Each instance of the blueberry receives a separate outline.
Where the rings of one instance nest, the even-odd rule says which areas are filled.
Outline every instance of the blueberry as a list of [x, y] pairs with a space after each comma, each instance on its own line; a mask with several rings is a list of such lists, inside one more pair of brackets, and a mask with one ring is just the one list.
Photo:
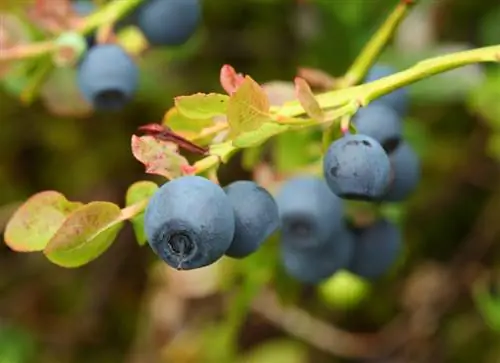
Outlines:
[[[408, 92], [406, 88], [402, 87], [395, 90], [373, 101], [373, 103], [382, 103], [387, 105], [395, 110], [400, 116], [404, 116], [406, 114], [408, 106]], [[371, 68], [365, 78], [366, 83], [374, 81], [391, 75], [397, 71], [388, 65], [377, 64]]]
[[152, 250], [170, 266], [179, 269], [194, 269], [209, 265], [221, 258], [229, 247], [233, 239], [235, 228], [235, 218], [231, 203], [221, 187], [207, 179], [197, 176], [184, 176], [166, 183], [160, 187], [150, 200], [145, 212], [145, 232]]
[[180, 45], [186, 42], [192, 35], [195, 31], [201, 18], [201, 6], [199, 0], [150, 0], [137, 10], [137, 24], [150, 44], [156, 46], [169, 46]]
[[324, 175], [327, 183], [332, 192], [338, 196], [345, 199], [360, 200], [370, 201], [375, 200], [385, 192], [390, 182], [390, 163], [389, 158], [380, 143], [374, 139], [366, 135], [358, 134], [354, 135], [348, 134], [332, 143], [328, 149], [323, 162]]
[[352, 258], [354, 238], [352, 234], [344, 228], [326, 240], [320, 243], [316, 243], [314, 248], [301, 248], [296, 246], [285, 238], [282, 238], [280, 252], [281, 261], [287, 274], [297, 280], [307, 284], [316, 284], [326, 279], [338, 271], [347, 267]]
[[401, 120], [398, 114], [390, 107], [382, 103], [373, 103], [359, 110], [355, 115], [353, 119], [353, 124], [356, 126], [358, 133], [366, 135], [371, 137], [380, 143], [386, 151], [388, 153], [392, 152], [400, 142], [401, 138], [402, 130]]
[[107, 110], [112, 111], [121, 109], [132, 97], [138, 85], [139, 73], [137, 65], [123, 49], [117, 45], [113, 44], [103, 44], [91, 48], [82, 60], [78, 70], [78, 81], [79, 87], [84, 97], [98, 110]]
[[398, 257], [402, 243], [402, 236], [398, 227], [385, 219], [382, 219], [369, 226], [359, 230], [355, 238], [352, 259], [347, 269], [355, 274], [370, 280], [376, 279], [386, 273], [392, 266]]
[[418, 156], [408, 143], [402, 142], [390, 156], [390, 159], [392, 171], [392, 178], [388, 190], [381, 199], [385, 201], [394, 202], [401, 201], [409, 197], [416, 188], [420, 180], [420, 161]]
[[233, 207], [235, 215], [235, 231], [233, 240], [229, 248], [226, 252], [226, 255], [236, 258], [242, 258], [247, 256], [256, 251], [260, 246], [270, 235], [276, 231], [279, 226], [279, 219], [278, 208], [274, 199], [269, 192], [255, 183], [250, 181], [237, 181], [225, 187], [224, 189]]
[[86, 16], [90, 14], [96, 10], [96, 7], [94, 3], [90, 0], [77, 0], [72, 3], [73, 10], [79, 15], [82, 16]]
[[293, 246], [303, 248], [314, 248], [328, 240], [335, 232], [342, 229], [343, 223], [343, 201], [331, 192], [324, 181], [318, 178], [307, 176], [300, 176], [289, 180], [282, 186], [280, 191], [276, 197], [281, 223], [281, 232], [282, 238], [288, 241], [287, 243]]

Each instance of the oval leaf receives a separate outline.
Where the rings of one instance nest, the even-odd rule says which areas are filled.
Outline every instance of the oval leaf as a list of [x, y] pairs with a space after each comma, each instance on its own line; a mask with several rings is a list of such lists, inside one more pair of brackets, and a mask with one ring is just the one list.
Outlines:
[[34, 195], [25, 202], [13, 215], [7, 224], [4, 234], [5, 243], [13, 250], [20, 252], [27, 252], [42, 251], [53, 236], [62, 224], [67, 216], [76, 209], [83, 205], [82, 203], [68, 201], [63, 194], [55, 191], [44, 191]]
[[44, 249], [44, 253], [51, 262], [64, 267], [79, 267], [93, 260], [102, 254], [112, 243], [123, 225], [121, 217], [121, 210], [117, 205], [107, 202], [93, 202], [81, 207], [68, 216]]
[[184, 137], [195, 137], [204, 129], [208, 127], [213, 126], [215, 122], [212, 118], [200, 119], [195, 119], [189, 118], [179, 112], [177, 108], [173, 107], [165, 114], [162, 124], [171, 128], [175, 132], [179, 134]]
[[188, 96], [180, 96], [175, 98], [175, 106], [179, 112], [186, 117], [194, 119], [209, 119], [219, 115], [222, 115], [226, 113], [229, 96], [221, 94], [213, 93], [206, 94], [202, 93], [198, 93]]
[[[126, 195], [126, 205], [129, 206], [140, 202], [148, 199], [155, 193], [159, 186], [155, 183], [150, 181], [140, 181], [131, 185], [128, 189]], [[144, 212], [131, 219], [131, 221], [137, 241], [138, 241], [139, 245], [144, 245], [147, 240], [144, 230]]]
[[237, 136], [243, 133], [256, 130], [264, 123], [271, 121], [269, 113], [270, 105], [269, 99], [261, 86], [250, 77], [246, 76], [244, 81], [238, 89], [231, 97], [228, 103], [227, 112], [227, 117], [230, 128], [230, 138], [233, 139]]
[[295, 77], [295, 84], [296, 94], [300, 103], [306, 112], [311, 118], [321, 121], [324, 117], [324, 113], [320, 106], [311, 89], [305, 80], [299, 77]]
[[183, 169], [189, 165], [188, 161], [181, 155], [177, 152], [178, 148], [176, 144], [158, 140], [151, 136], [143, 136], [139, 137], [133, 134], [132, 139], [132, 153], [136, 159], [145, 165], [146, 169], [146, 173], [160, 175], [165, 177], [168, 179], [172, 179], [183, 175]]

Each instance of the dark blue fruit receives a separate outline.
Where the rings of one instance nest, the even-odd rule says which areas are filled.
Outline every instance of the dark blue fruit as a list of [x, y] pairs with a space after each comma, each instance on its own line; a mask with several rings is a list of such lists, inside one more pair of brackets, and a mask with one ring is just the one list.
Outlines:
[[380, 219], [371, 226], [358, 230], [354, 242], [354, 249], [351, 261], [347, 269], [360, 276], [370, 280], [376, 279], [384, 274], [390, 269], [397, 259], [402, 247], [402, 236], [398, 227], [394, 224], [384, 219]]
[[225, 187], [224, 189], [233, 207], [235, 215], [235, 231], [233, 240], [225, 255], [235, 258], [242, 258], [247, 256], [256, 251], [260, 246], [270, 235], [276, 231], [279, 226], [279, 219], [278, 208], [274, 199], [269, 192], [255, 183], [250, 181], [237, 181]]
[[74, 10], [78, 15], [82, 16], [86, 16], [90, 14], [96, 10], [96, 7], [94, 3], [90, 0], [78, 0], [72, 2], [72, 6]]
[[368, 135], [380, 143], [386, 152], [390, 153], [395, 149], [401, 140], [402, 130], [401, 120], [398, 114], [390, 107], [382, 103], [373, 103], [359, 110], [355, 115], [353, 119], [353, 123], [356, 127], [359, 134]]
[[156, 46], [169, 46], [180, 45], [186, 42], [194, 33], [199, 23], [201, 16], [201, 6], [199, 0], [150, 0], [137, 10], [137, 24], [150, 44]]
[[235, 220], [231, 202], [221, 187], [207, 179], [197, 176], [185, 176], [168, 182], [160, 187], [150, 200], [145, 212], [145, 232], [149, 243], [154, 252], [170, 266], [179, 269], [193, 269], [209, 265], [221, 258], [229, 247], [233, 239], [235, 227]]
[[[399, 88], [375, 100], [374, 103], [382, 103], [387, 105], [395, 110], [400, 116], [404, 116], [406, 114], [408, 106], [408, 93], [407, 89], [403, 87], [404, 88]], [[385, 65], [377, 64], [370, 69], [365, 79], [365, 83], [371, 82], [391, 75], [397, 71], [389, 66]]]
[[352, 259], [353, 247], [353, 236], [349, 231], [342, 229], [327, 240], [313, 248], [298, 248], [284, 237], [281, 242], [281, 260], [287, 274], [299, 281], [308, 284], [316, 284], [329, 277], [339, 270], [346, 268]]
[[327, 242], [336, 231], [342, 230], [343, 224], [343, 201], [331, 192], [324, 181], [318, 178], [307, 176], [302, 176], [291, 179], [284, 183], [276, 198], [281, 221], [281, 236], [291, 246], [303, 248], [314, 248]]
[[390, 162], [388, 157], [382, 146], [374, 139], [366, 135], [358, 134], [353, 135], [348, 134], [332, 143], [325, 154], [323, 167], [325, 179], [331, 191], [341, 198], [347, 199], [371, 201], [376, 199], [385, 193], [390, 181]]
[[139, 75], [139, 71], [137, 65], [123, 49], [117, 45], [113, 44], [98, 45], [90, 49], [83, 59], [78, 70], [78, 81], [79, 87], [84, 97], [92, 104], [95, 109], [113, 111], [123, 108], [127, 102], [129, 102], [135, 92], [138, 85]]
[[382, 200], [392, 202], [399, 202], [409, 197], [416, 188], [420, 180], [421, 173], [420, 168], [420, 161], [418, 156], [408, 143], [402, 142], [390, 156], [390, 159], [392, 171], [392, 179], [388, 189], [382, 198]]

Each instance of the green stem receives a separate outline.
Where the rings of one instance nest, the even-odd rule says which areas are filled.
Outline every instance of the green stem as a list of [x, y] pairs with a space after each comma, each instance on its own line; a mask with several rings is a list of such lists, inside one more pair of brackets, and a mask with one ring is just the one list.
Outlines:
[[86, 35], [94, 30], [100, 26], [107, 23], [113, 23], [120, 19], [125, 15], [132, 11], [136, 7], [144, 0], [129, 0], [125, 1], [121, 0], [115, 0], [105, 5], [96, 12], [86, 17], [80, 29], [77, 29], [81, 34]]
[[343, 78], [337, 85], [338, 88], [345, 88], [356, 84], [361, 81], [369, 69], [376, 60], [394, 34], [399, 25], [408, 13], [410, 8], [416, 1], [401, 0], [379, 29], [365, 46]]

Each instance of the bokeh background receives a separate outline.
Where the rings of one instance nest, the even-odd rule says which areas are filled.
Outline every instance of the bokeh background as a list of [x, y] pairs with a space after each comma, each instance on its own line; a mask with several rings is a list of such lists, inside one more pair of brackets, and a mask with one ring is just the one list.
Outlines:
[[[16, 254], [0, 243], [0, 363], [62, 363], [249, 362], [270, 363], [345, 362], [500, 363], [500, 74], [498, 64], [465, 67], [409, 86], [412, 104], [405, 122], [405, 134], [422, 158], [424, 179], [410, 201], [390, 210], [405, 230], [405, 250], [395, 271], [373, 285], [362, 301], [347, 307], [309, 289], [287, 309], [260, 296], [248, 311], [230, 309], [240, 301], [221, 281], [221, 275], [232, 274], [222, 263], [201, 272], [174, 272], [158, 262], [148, 247], [138, 247], [129, 225], [110, 250], [95, 261], [79, 269], [63, 269], [51, 264], [40, 254]], [[18, 205], [39, 190], [58, 190], [74, 201], [109, 200], [123, 205], [127, 186], [138, 180], [155, 180], [131, 154], [129, 139], [139, 125], [160, 120], [176, 95], [220, 90], [219, 69], [226, 62], [260, 82], [293, 79], [299, 66], [318, 68], [340, 77], [395, 4], [397, 0], [203, 0], [203, 24], [188, 44], [177, 49], [152, 49], [141, 56], [141, 87], [136, 99], [119, 114], [95, 114], [80, 100], [72, 71], [58, 70], [41, 89], [41, 96], [30, 106], [21, 103], [12, 83], [0, 86], [0, 229]], [[500, 43], [500, 4], [495, 0], [421, 0], [406, 19], [380, 60], [402, 69], [422, 59], [444, 53]], [[221, 183], [252, 176], [238, 156], [221, 170]], [[221, 329], [239, 318], [238, 329]], [[347, 294], [354, 288], [347, 283], [339, 294]], [[259, 263], [244, 267], [258, 274]], [[232, 343], [237, 349], [237, 355], [227, 356]], [[379, 360], [369, 358], [378, 352], [386, 356]]]

